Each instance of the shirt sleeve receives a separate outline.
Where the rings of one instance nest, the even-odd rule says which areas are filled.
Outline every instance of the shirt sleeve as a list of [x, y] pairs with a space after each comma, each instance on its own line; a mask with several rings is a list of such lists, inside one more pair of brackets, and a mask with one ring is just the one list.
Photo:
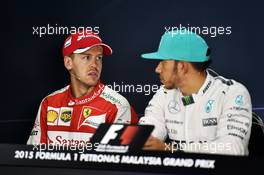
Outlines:
[[183, 150], [192, 152], [211, 153], [221, 154], [240, 155], [248, 155], [248, 144], [250, 136], [252, 121], [252, 106], [250, 96], [246, 88], [243, 85], [239, 84], [237, 85], [231, 85], [229, 91], [226, 93], [224, 102], [221, 116], [219, 117], [216, 136], [216, 139], [210, 142], [202, 143], [192, 143], [187, 145]]
[[140, 118], [139, 123], [139, 124], [143, 124], [154, 125], [154, 129], [151, 135], [163, 141], [166, 139], [167, 135], [167, 130], [165, 124], [165, 115], [164, 109], [165, 94], [164, 89], [162, 86], [156, 93], [150, 101], [148, 105], [145, 110], [144, 116]]
[[47, 144], [47, 124], [46, 120], [47, 112], [47, 100], [44, 99], [41, 103], [39, 108], [38, 110], [37, 117], [36, 117], [34, 125], [28, 140], [27, 143], [28, 145], [32, 145]]
[[132, 117], [137, 117], [135, 112], [133, 110], [133, 114], [132, 111], [131, 107], [128, 101], [123, 97], [121, 98], [119, 99], [121, 99], [121, 103], [117, 104], [115, 104], [117, 108], [117, 110], [114, 115], [113, 118], [112, 122], [110, 123], [120, 123], [131, 124], [135, 119]]

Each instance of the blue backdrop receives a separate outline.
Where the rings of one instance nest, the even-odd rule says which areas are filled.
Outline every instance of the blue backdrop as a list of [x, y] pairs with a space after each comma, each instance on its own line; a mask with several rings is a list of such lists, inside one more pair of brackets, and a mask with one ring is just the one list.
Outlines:
[[[182, 25], [187, 27], [192, 26], [211, 29], [211, 34], [202, 35], [208, 43], [212, 50], [213, 69], [223, 76], [239, 81], [245, 85], [251, 94], [253, 106], [262, 117], [264, 104], [263, 64], [264, 62], [262, 54], [263, 48], [263, 17], [264, 13], [261, 5], [251, 1], [246, 3], [240, 2], [208, 1], [171, 1], [167, 0], [143, 1], [136, 0], [130, 1], [112, 0], [90, 1], [54, 1], [50, 0], [40, 1], [20, 1], [9, 1], [2, 4], [1, 13], [3, 18], [1, 22], [1, 54], [2, 92], [0, 126], [3, 131], [0, 135], [2, 142], [22, 143], [26, 141], [32, 126], [41, 99], [50, 93], [67, 85], [69, 81], [69, 76], [63, 65], [62, 56], [62, 44], [67, 35], [63, 34], [46, 34], [41, 36], [34, 30], [41, 27], [71, 27], [90, 26], [94, 29], [98, 29], [104, 41], [113, 48], [113, 56], [104, 58], [102, 80], [105, 84], [119, 84], [146, 85], [159, 85], [159, 79], [154, 71], [157, 61], [141, 60], [140, 54], [157, 50], [161, 34], [165, 33], [165, 28]], [[130, 102], [139, 114], [143, 113], [146, 106], [153, 94], [130, 92], [121, 92]], [[216, 35], [214, 29], [224, 27]]]

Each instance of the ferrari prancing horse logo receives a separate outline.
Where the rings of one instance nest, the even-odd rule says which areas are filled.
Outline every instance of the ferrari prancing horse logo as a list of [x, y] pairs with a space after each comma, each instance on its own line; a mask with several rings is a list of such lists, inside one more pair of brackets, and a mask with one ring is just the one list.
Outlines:
[[89, 115], [93, 112], [92, 111], [91, 109], [87, 107], [83, 107], [82, 114], [83, 117], [86, 118], [89, 116], [91, 116]]

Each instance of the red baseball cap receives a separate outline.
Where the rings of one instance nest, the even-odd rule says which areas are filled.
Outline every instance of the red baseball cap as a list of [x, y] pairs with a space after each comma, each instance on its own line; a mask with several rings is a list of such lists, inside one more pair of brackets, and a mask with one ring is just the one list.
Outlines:
[[98, 46], [98, 45], [103, 47], [103, 54], [107, 56], [112, 54], [112, 50], [111, 47], [103, 43], [102, 42], [101, 38], [96, 34], [91, 31], [80, 31], [73, 34], [72, 34], [68, 37], [66, 39], [63, 46], [63, 56], [68, 56], [73, 53], [82, 53], [88, 50], [92, 47], [94, 46]]

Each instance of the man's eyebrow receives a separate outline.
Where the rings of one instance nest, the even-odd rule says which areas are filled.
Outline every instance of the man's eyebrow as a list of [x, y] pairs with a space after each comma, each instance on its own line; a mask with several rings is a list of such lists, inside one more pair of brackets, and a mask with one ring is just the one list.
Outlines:
[[79, 55], [87, 56], [88, 55], [92, 55], [90, 54], [86, 54], [82, 53]]
[[[79, 55], [88, 56], [93, 55], [89, 53], [82, 53]], [[99, 54], [96, 55], [102, 55], [103, 57], [103, 53], [99, 53]]]

